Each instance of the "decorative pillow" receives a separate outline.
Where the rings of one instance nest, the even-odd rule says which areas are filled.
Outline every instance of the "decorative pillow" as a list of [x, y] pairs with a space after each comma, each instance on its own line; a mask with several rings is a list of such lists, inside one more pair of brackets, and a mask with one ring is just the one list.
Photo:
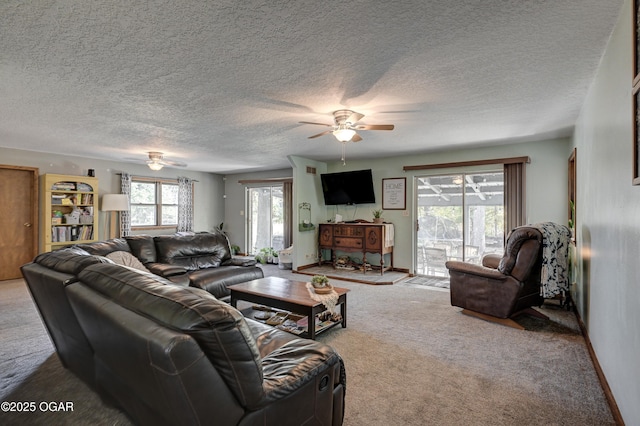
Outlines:
[[105, 256], [106, 257], [114, 262], [114, 263], [130, 267], [147, 272], [150, 272], [136, 257], [129, 252], [123, 251], [115, 251], [110, 253]]

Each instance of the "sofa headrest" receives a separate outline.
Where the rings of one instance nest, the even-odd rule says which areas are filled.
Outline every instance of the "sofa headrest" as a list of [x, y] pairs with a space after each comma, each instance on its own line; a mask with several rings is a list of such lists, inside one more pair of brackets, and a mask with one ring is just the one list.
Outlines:
[[80, 248], [84, 250], [93, 255], [105, 256], [110, 253], [117, 251], [125, 251], [129, 252], [131, 251], [127, 242], [123, 239], [117, 238], [119, 239], [112, 239], [104, 241], [95, 242], [91, 243], [79, 244], [75, 246]]
[[199, 233], [192, 235], [174, 235], [158, 236], [154, 237], [156, 248], [158, 262], [171, 264], [181, 266], [189, 270], [193, 270], [216, 267], [228, 261], [232, 258], [230, 250], [228, 238], [223, 233]]
[[[504, 255], [500, 261], [498, 268], [500, 272], [506, 275], [512, 275], [517, 262], [524, 263], [519, 269], [527, 269], [536, 262], [542, 242], [542, 234], [538, 229], [527, 226], [522, 226], [513, 229], [507, 238]], [[527, 244], [528, 249], [526, 253], [520, 253], [521, 246], [529, 241], [533, 244]], [[519, 275], [517, 278], [520, 279]]]
[[88, 266], [99, 263], [114, 263], [110, 260], [101, 256], [92, 255], [83, 249], [76, 247], [69, 247], [54, 251], [40, 254], [34, 259], [34, 262], [50, 269], [60, 272], [78, 276], [77, 275]]
[[258, 347], [248, 325], [240, 312], [226, 303], [218, 300], [206, 291], [198, 288], [167, 285], [168, 280], [114, 264], [108, 265], [93, 265], [80, 273], [79, 278], [82, 283], [122, 306], [169, 328], [183, 332], [194, 338], [242, 405], [254, 410], [264, 398], [262, 366]]
[[144, 264], [157, 262], [157, 255], [153, 236], [147, 235], [135, 235], [133, 236], [126, 236], [125, 239], [129, 246], [132, 253]]

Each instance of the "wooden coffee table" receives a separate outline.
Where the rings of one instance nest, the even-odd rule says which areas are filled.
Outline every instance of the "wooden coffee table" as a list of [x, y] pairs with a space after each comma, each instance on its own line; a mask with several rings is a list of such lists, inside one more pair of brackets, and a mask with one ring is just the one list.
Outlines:
[[320, 302], [313, 300], [310, 296], [305, 282], [295, 281], [278, 277], [266, 277], [242, 283], [229, 286], [231, 293], [231, 306], [236, 307], [239, 300], [260, 304], [306, 316], [308, 320], [308, 329], [306, 337], [314, 340], [316, 335], [329, 329], [338, 324], [345, 328], [347, 324], [347, 299], [346, 295], [349, 290], [344, 288], [334, 287], [339, 296], [336, 306], [340, 306], [341, 321], [332, 324], [316, 332], [316, 315], [326, 310], [325, 306]]

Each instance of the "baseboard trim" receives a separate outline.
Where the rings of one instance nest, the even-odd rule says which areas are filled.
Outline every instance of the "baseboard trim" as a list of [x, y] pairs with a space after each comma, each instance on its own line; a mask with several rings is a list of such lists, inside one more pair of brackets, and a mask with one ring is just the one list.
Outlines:
[[616, 425], [624, 426], [625, 424], [607, 380], [604, 374], [594, 351], [585, 325], [578, 311], [574, 306], [573, 311], [576, 317], [583, 336], [585, 340], [587, 348], [595, 370], [609, 406]]
[[298, 273], [297, 272], [302, 270], [311, 268], [319, 265], [318, 264], [317, 262], [312, 264], [302, 265], [298, 266], [295, 270], [291, 271], [294, 273]]

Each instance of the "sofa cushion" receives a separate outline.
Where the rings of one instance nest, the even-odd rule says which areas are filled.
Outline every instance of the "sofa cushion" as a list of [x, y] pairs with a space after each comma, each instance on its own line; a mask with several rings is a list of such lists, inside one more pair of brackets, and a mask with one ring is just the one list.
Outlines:
[[67, 274], [76, 275], [85, 268], [90, 265], [98, 263], [113, 263], [104, 257], [91, 255], [86, 251], [77, 247], [70, 247], [50, 252], [42, 253], [35, 258], [34, 262], [50, 269]]
[[84, 250], [93, 255], [105, 256], [110, 253], [116, 251], [130, 251], [129, 246], [125, 240], [119, 238], [117, 239], [111, 239], [104, 241], [95, 242], [76, 245], [75, 247], [78, 247]]
[[150, 272], [132, 253], [125, 251], [116, 251], [106, 255], [105, 257], [111, 260], [115, 263], [121, 265], [131, 267], [146, 272]]
[[[514, 268], [519, 260], [525, 258], [521, 255], [520, 250], [523, 244], [531, 240], [536, 243], [532, 245], [533, 250], [538, 250], [542, 243], [542, 234], [535, 228], [526, 226], [522, 226], [512, 230], [508, 236], [504, 254], [498, 265], [498, 270], [505, 275], [512, 275]], [[527, 256], [527, 259], [533, 258], [535, 261], [535, 256]]]
[[79, 278], [84, 284], [124, 307], [168, 327], [188, 334], [198, 342], [203, 351], [222, 377], [229, 388], [241, 404], [251, 410], [259, 407], [264, 398], [262, 367], [260, 353], [250, 329], [241, 313], [227, 304], [216, 299], [209, 293], [198, 288], [166, 285], [167, 281], [162, 278], [113, 264], [90, 266], [80, 273]]
[[201, 269], [196, 271], [189, 272], [190, 286], [197, 287], [203, 289], [214, 295], [216, 298], [221, 299], [231, 294], [227, 287], [236, 284], [264, 277], [262, 269], [258, 267], [226, 266], [221, 267]]
[[156, 249], [153, 237], [149, 235], [136, 235], [134, 236], [127, 236], [125, 239], [129, 246], [132, 253], [144, 264], [157, 262], [157, 256]]
[[172, 235], [158, 236], [154, 237], [157, 252], [158, 262], [172, 264], [182, 266], [189, 270], [194, 270], [206, 268], [214, 268], [219, 266], [224, 262], [231, 259], [230, 249], [227, 237], [223, 234], [219, 233], [199, 233], [194, 235]]

